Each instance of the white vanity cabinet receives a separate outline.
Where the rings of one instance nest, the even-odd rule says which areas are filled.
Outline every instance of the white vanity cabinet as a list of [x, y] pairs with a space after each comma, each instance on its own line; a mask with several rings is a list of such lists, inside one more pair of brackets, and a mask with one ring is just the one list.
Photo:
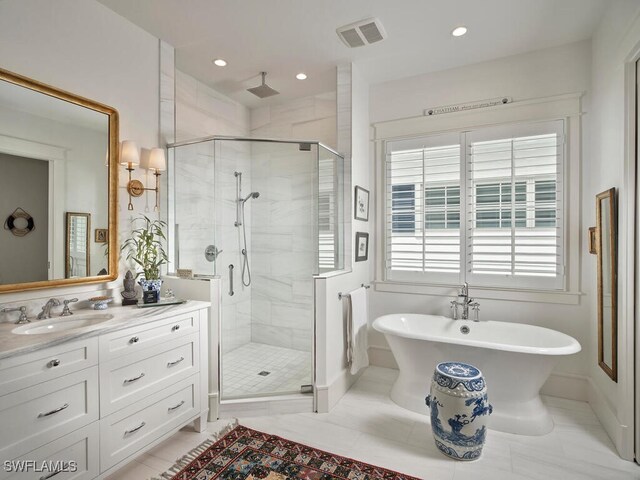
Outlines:
[[[207, 308], [197, 303], [190, 309], [183, 306], [172, 313], [170, 309], [158, 315], [148, 314], [142, 319], [134, 318], [130, 327], [123, 321], [120, 328], [110, 328], [103, 334], [86, 334], [78, 340], [62, 341], [56, 345], [0, 359], [0, 460], [15, 459], [10, 468], [0, 468], [0, 479], [47, 479], [60, 468], [75, 471], [61, 471], [55, 478], [79, 480], [105, 478], [145, 451], [167, 438], [184, 426], [195, 421], [196, 428], [202, 432], [206, 427], [207, 407]], [[32, 461], [46, 470], [23, 472], [15, 471], [21, 461]]]

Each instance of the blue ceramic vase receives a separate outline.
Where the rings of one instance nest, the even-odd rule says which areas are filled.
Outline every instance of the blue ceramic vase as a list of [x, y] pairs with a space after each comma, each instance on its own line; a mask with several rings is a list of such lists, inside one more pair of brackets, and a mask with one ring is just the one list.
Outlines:
[[163, 282], [161, 279], [147, 280], [143, 278], [138, 282], [141, 287], [143, 291], [142, 293], [143, 303], [156, 303], [159, 301], [161, 288]]

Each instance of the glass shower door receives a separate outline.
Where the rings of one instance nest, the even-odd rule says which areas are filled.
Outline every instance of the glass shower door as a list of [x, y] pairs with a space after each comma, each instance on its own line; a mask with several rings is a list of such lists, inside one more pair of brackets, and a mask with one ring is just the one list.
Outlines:
[[216, 206], [218, 222], [216, 232], [222, 250], [217, 263], [222, 282], [221, 363], [221, 400], [295, 393], [310, 389], [313, 382], [313, 343], [314, 327], [313, 278], [316, 262], [316, 209], [317, 145], [266, 141], [216, 140]]

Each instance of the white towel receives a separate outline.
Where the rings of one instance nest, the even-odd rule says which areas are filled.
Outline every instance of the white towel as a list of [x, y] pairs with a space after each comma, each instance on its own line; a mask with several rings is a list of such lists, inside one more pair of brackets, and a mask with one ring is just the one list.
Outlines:
[[367, 295], [366, 288], [362, 287], [352, 292], [348, 298], [347, 324], [347, 358], [351, 374], [355, 374], [361, 369], [369, 365], [368, 352], [368, 316]]

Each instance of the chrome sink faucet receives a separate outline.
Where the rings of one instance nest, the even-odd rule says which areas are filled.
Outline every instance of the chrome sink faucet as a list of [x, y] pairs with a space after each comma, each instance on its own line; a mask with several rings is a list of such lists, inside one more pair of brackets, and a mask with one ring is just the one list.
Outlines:
[[50, 319], [51, 317], [51, 308], [55, 306], [59, 306], [60, 305], [60, 301], [59, 300], [55, 298], [50, 298], [42, 308], [42, 311], [38, 314], [37, 319], [41, 320], [42, 319]]
[[0, 311], [0, 312], [4, 313], [11, 312], [15, 312], [19, 311], [20, 313], [19, 319], [14, 323], [18, 324], [21, 324], [30, 323], [30, 320], [28, 319], [26, 311], [27, 311], [27, 307], [25, 306], [19, 306], [21, 307], [11, 308], [5, 308], [1, 310]]
[[[479, 322], [479, 303], [472, 298], [469, 298], [468, 291], [469, 286], [466, 281], [461, 288], [456, 300], [451, 301], [452, 318], [455, 320], [459, 319], [464, 320], [469, 320], [469, 307], [471, 307], [474, 313], [473, 321]], [[461, 313], [459, 309], [459, 308], [461, 308]]]
[[62, 311], [60, 315], [61, 317], [73, 315], [73, 313], [70, 309], [69, 304], [72, 303], [78, 302], [78, 298], [74, 298], [72, 299], [67, 299], [63, 301], [64, 306]]

